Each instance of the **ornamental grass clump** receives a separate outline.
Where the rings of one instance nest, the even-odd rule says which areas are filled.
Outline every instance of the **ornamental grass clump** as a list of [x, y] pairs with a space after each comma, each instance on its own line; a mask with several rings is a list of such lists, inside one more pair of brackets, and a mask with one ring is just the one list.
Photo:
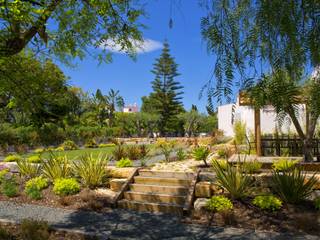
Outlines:
[[178, 161], [182, 161], [186, 159], [187, 155], [183, 149], [181, 148], [179, 148], [177, 152], [177, 159]]
[[56, 179], [54, 182], [53, 192], [58, 195], [60, 196], [64, 196], [71, 195], [78, 193], [80, 190], [80, 186], [76, 179], [72, 178], [59, 178], [61, 179]]
[[309, 196], [310, 196], [313, 190], [317, 183], [316, 173], [311, 176], [312, 177], [307, 177], [306, 173], [303, 173], [301, 169], [295, 168], [294, 170], [281, 172], [273, 170], [272, 181], [272, 186], [271, 184], [273, 190], [284, 202], [288, 203], [295, 204], [299, 203], [304, 200]]
[[275, 211], [279, 210], [282, 206], [282, 201], [278, 198], [272, 195], [263, 195], [261, 196], [257, 196], [253, 199], [252, 203], [256, 206], [263, 210], [271, 211]]
[[243, 165], [244, 172], [250, 174], [259, 173], [262, 167], [262, 163], [257, 161], [246, 161], [248, 162], [244, 162]]
[[273, 162], [272, 168], [276, 171], [284, 172], [286, 171], [290, 171], [294, 169], [299, 161], [300, 160], [290, 160], [283, 158], [277, 161]]
[[41, 171], [41, 165], [39, 164], [34, 164], [27, 161], [29, 160], [25, 159], [20, 159], [22, 160], [17, 161], [17, 165], [19, 170], [20, 177], [21, 176], [28, 178], [33, 178], [39, 176]]
[[163, 140], [165, 141], [161, 141], [157, 142], [157, 146], [160, 150], [161, 154], [164, 155], [166, 163], [167, 161], [167, 164], [170, 160], [171, 153], [173, 152], [175, 146], [175, 142], [171, 141], [170, 142]]
[[122, 159], [122, 158], [126, 158], [127, 156], [126, 150], [124, 146], [121, 144], [120, 144], [116, 146], [112, 152], [112, 156], [113, 160], [118, 161]]
[[70, 166], [68, 158], [65, 156], [57, 156], [53, 154], [51, 154], [49, 159], [43, 161], [42, 174], [52, 182], [56, 179], [62, 178], [66, 178], [70, 177], [71, 173], [71, 166]]
[[195, 160], [199, 161], [203, 161], [206, 167], [207, 165], [208, 167], [207, 161], [206, 161], [210, 153], [210, 151], [208, 147], [202, 146], [198, 146], [200, 147], [196, 147], [193, 151], [192, 154]]
[[109, 159], [109, 157], [105, 155], [99, 154], [100, 155], [96, 158], [93, 157], [92, 154], [86, 154], [82, 156], [81, 156], [79, 161], [74, 161], [72, 166], [73, 172], [75, 176], [80, 176], [81, 180], [85, 186], [90, 188], [94, 188], [103, 184], [103, 183], [106, 179], [107, 176], [106, 167], [108, 163]]
[[1, 193], [2, 193], [6, 196], [12, 198], [12, 197], [16, 197], [18, 194], [18, 185], [15, 178], [14, 177], [10, 177], [8, 178], [4, 178], [1, 184]]
[[253, 181], [252, 177], [244, 173], [243, 167], [241, 165], [233, 166], [229, 164], [225, 166], [221, 165], [218, 160], [213, 160], [212, 162], [212, 166], [216, 174], [216, 179], [218, 184], [223, 188], [228, 191], [232, 199], [241, 199], [248, 195], [250, 191], [251, 186], [253, 185]]

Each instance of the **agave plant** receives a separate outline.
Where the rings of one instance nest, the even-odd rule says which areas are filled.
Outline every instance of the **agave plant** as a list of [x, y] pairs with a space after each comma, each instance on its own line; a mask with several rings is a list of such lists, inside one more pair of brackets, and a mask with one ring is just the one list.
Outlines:
[[201, 147], [196, 147], [193, 151], [193, 153], [192, 153], [195, 160], [200, 161], [204, 161], [205, 165], [208, 166], [207, 161], [206, 161], [208, 156], [210, 153], [210, 151], [208, 147], [200, 146]]
[[75, 175], [80, 177], [82, 181], [85, 186], [90, 188], [94, 188], [102, 184], [103, 182], [107, 176], [107, 172], [105, 167], [110, 159], [107, 155], [99, 154], [99, 156], [95, 158], [90, 154], [86, 154], [82, 156], [81, 157], [79, 161], [74, 161], [72, 167], [73, 172]]
[[55, 180], [61, 178], [67, 178], [71, 176], [71, 166], [70, 166], [68, 158], [65, 156], [58, 156], [52, 153], [51, 154], [48, 160], [43, 160], [42, 174], [53, 182]]
[[244, 169], [241, 165], [233, 166], [230, 164], [222, 165], [219, 161], [215, 160], [212, 161], [212, 166], [216, 174], [216, 179], [218, 184], [229, 192], [231, 198], [236, 199], [241, 199], [249, 194], [250, 188], [253, 184], [253, 178], [248, 175], [244, 173]]
[[295, 168], [294, 170], [281, 172], [274, 170], [272, 178], [272, 188], [279, 196], [284, 202], [295, 204], [300, 202], [307, 198], [312, 192], [314, 187], [317, 183], [317, 178], [314, 173], [311, 177], [307, 177], [305, 173], [302, 173], [301, 169]]

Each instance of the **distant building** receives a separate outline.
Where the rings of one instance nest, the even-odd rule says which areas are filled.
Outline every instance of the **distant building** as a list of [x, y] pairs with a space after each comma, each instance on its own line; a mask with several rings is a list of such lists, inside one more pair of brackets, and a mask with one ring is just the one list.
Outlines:
[[139, 112], [139, 109], [137, 104], [135, 102], [134, 104], [130, 105], [132, 104], [127, 105], [123, 108], [123, 112], [128, 113], [134, 113]]

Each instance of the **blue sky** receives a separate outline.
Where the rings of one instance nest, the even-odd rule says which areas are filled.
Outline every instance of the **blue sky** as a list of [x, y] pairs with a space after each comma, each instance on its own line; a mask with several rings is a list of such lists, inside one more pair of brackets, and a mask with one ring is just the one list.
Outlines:
[[[201, 111], [205, 112], [206, 101], [205, 97], [199, 101], [199, 93], [203, 85], [209, 80], [213, 68], [214, 58], [208, 55], [206, 48], [206, 44], [202, 41], [200, 30], [200, 25], [201, 17], [205, 15], [204, 10], [199, 7], [197, 0], [188, 0], [180, 1], [179, 7], [173, 6], [171, 11], [171, 7], [170, 0], [149, 0], [146, 6], [146, 10], [148, 17], [142, 21], [147, 27], [143, 32], [144, 38], [163, 43], [166, 38], [171, 48], [171, 54], [175, 57], [176, 61], [179, 65], [178, 69], [181, 75], [178, 79], [184, 87], [184, 94], [183, 102], [186, 109], [190, 109], [191, 104], [196, 104]], [[72, 69], [65, 66], [61, 66], [66, 75], [70, 77], [69, 83], [76, 86], [82, 87], [85, 91], [94, 92], [99, 88], [105, 93], [111, 88], [119, 90], [124, 99], [127, 104], [136, 103], [141, 107], [141, 97], [147, 95], [152, 91], [151, 86], [151, 82], [155, 76], [150, 72], [155, 59], [161, 54], [161, 48], [154, 51], [138, 54], [136, 62], [124, 54], [114, 53], [112, 63], [98, 65], [97, 60], [88, 57], [78, 64], [76, 68]], [[173, 19], [173, 29], [169, 28], [170, 11]]]

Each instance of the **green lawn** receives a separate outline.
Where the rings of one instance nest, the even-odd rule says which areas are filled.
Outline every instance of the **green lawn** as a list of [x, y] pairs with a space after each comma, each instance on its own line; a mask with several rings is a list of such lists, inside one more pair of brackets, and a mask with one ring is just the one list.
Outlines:
[[[111, 154], [115, 146], [109, 146], [111, 147], [99, 148], [89, 148], [74, 150], [52, 152], [56, 155], [59, 156], [67, 156], [68, 159], [76, 159], [85, 154], [92, 154], [92, 155], [94, 158], [99, 156], [99, 154]], [[44, 158], [49, 158], [50, 154], [49, 152], [45, 152], [40, 155]], [[150, 151], [151, 154], [154, 153], [155, 147], [155, 145], [149, 145], [151, 152]], [[30, 153], [26, 155], [26, 157], [34, 155], [37, 155], [34, 153]]]

